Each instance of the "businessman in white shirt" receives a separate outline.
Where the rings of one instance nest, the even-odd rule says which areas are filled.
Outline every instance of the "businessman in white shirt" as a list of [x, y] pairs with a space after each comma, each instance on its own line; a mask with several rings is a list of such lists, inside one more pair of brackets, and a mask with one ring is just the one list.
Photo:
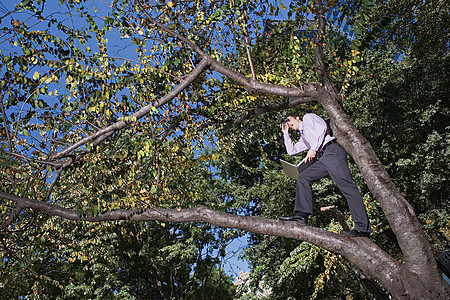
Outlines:
[[[296, 187], [296, 195], [293, 215], [280, 217], [280, 220], [287, 221], [296, 221], [302, 224], [306, 224], [309, 216], [313, 214], [312, 201], [312, 183], [317, 180], [329, 174], [346, 199], [355, 225], [354, 229], [347, 231], [342, 231], [341, 233], [349, 236], [362, 237], [370, 237], [371, 230], [370, 223], [360, 192], [353, 180], [347, 162], [347, 154], [345, 150], [336, 140], [336, 138], [329, 135], [326, 122], [321, 118], [314, 114], [305, 114], [301, 120], [298, 116], [288, 115], [282, 127], [286, 149], [289, 155], [295, 155], [301, 152], [308, 150], [306, 160], [315, 162], [298, 176]], [[297, 143], [293, 143], [289, 134], [289, 129], [300, 131], [301, 137]]]

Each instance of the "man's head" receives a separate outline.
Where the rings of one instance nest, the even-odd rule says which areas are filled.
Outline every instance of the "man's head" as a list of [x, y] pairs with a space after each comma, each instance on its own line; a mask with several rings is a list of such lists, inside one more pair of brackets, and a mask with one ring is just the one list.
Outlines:
[[301, 122], [302, 122], [298, 116], [291, 115], [287, 115], [284, 122], [288, 127], [294, 130], [300, 130], [300, 126]]

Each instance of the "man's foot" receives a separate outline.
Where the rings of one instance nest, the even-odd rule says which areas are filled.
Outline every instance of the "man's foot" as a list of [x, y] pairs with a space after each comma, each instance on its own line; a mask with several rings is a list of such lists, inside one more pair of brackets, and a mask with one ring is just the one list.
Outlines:
[[354, 229], [347, 231], [341, 231], [340, 233], [350, 237], [365, 237], [370, 238], [370, 233], [368, 232], [364, 232]]
[[295, 215], [287, 216], [281, 216], [279, 219], [279, 220], [284, 221], [296, 221], [302, 224], [306, 225], [307, 223], [307, 218], [304, 217], [297, 214], [293, 214]]

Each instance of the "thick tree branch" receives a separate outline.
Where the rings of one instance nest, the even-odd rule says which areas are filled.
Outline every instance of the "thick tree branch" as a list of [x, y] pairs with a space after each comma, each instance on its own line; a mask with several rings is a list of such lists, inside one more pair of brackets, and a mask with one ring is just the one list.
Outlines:
[[[198, 206], [194, 208], [182, 209], [165, 209], [156, 207], [144, 210], [135, 209], [131, 210], [122, 209], [111, 211], [95, 216], [80, 217], [75, 210], [64, 208], [57, 205], [26, 198], [22, 198], [9, 194], [0, 191], [0, 197], [16, 202], [20, 207], [38, 210], [53, 216], [61, 217], [65, 219], [77, 221], [98, 222], [122, 220], [138, 222], [143, 221], [157, 221], [177, 223], [184, 222], [206, 222], [219, 227], [239, 229], [258, 234], [277, 236], [305, 241], [344, 256], [353, 264], [362, 270], [366, 275], [379, 280], [387, 289], [394, 287], [399, 290], [398, 283], [402, 282], [401, 277], [407, 275], [415, 279], [415, 275], [411, 273], [403, 266], [368, 239], [364, 238], [350, 238], [346, 236], [321, 229], [308, 226], [303, 226], [294, 222], [284, 222], [260, 217], [235, 215], [214, 210], [204, 206]], [[384, 276], [378, 276], [380, 272]], [[414, 282], [404, 284], [415, 284]]]
[[[317, 101], [315, 94], [311, 94], [313, 95], [309, 97], [303, 97], [293, 98], [289, 101], [285, 102], [275, 103], [264, 106], [251, 109], [245, 112], [240, 116], [236, 118], [229, 118], [221, 120], [217, 119], [213, 119], [213, 120], [204, 124], [203, 126], [209, 126], [215, 124], [225, 124], [230, 123], [235, 124], [239, 124], [255, 116], [270, 112], [274, 112], [283, 110], [291, 108], [307, 102]], [[307, 89], [315, 89], [310, 87], [315, 85], [313, 84], [306, 85]]]

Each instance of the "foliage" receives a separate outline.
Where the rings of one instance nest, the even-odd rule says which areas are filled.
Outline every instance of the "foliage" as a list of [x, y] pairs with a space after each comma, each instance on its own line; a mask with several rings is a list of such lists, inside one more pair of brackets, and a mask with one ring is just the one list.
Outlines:
[[[359, 100], [345, 103], [350, 115], [359, 116], [357, 123], [358, 127], [364, 135], [369, 136], [373, 145], [396, 184], [407, 197], [422, 220], [431, 229], [428, 215], [433, 219], [437, 211], [448, 211], [447, 195], [448, 191], [448, 146], [449, 110], [445, 103], [448, 93], [448, 67], [449, 59], [448, 55], [440, 57], [431, 56], [420, 59], [410, 57], [401, 62], [393, 63], [397, 56], [397, 51], [386, 48], [384, 57], [378, 56], [379, 50], [373, 49], [366, 54], [365, 65], [359, 76], [354, 76], [352, 84], [352, 98]], [[429, 231], [429, 237], [433, 240], [437, 252], [448, 248], [448, 234], [445, 229], [446, 225], [444, 220], [436, 220], [433, 234]]]
[[358, 38], [358, 46], [365, 48], [377, 45], [388, 46], [393, 43], [397, 46], [399, 51], [419, 59], [432, 55], [442, 56], [447, 54], [449, 50], [448, 39], [449, 41], [449, 9], [445, 2], [441, 1], [427, 0], [426, 1], [414, 0], [409, 1], [403, 0], [385, 0], [381, 1], [365, 0], [358, 0], [354, 1], [334, 1], [343, 13], [341, 19], [345, 17], [351, 26], [355, 29], [355, 33]]
[[1, 281], [3, 285], [1, 294], [4, 298], [13, 299], [23, 297], [50, 299], [82, 298], [87, 299], [145, 299], [152, 298], [169, 299], [173, 297], [191, 299], [201, 299], [203, 289], [210, 298], [216, 294], [218, 299], [231, 299], [235, 293], [230, 277], [217, 267], [222, 264], [224, 249], [220, 249], [227, 240], [226, 234], [215, 237], [216, 231], [206, 224], [186, 224], [181, 226], [153, 223], [131, 223], [123, 222], [96, 224], [74, 223], [40, 216], [32, 227], [27, 232], [27, 239], [23, 239], [24, 235], [19, 233], [13, 234], [3, 241]]

